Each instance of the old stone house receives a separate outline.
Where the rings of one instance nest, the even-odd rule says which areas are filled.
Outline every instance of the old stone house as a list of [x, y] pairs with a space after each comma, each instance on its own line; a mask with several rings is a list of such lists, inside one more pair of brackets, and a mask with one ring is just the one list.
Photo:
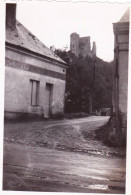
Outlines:
[[47, 118], [51, 116], [56, 114], [60, 114], [64, 112], [64, 98], [66, 78], [66, 74], [67, 64], [61, 59], [57, 56], [41, 42], [28, 30], [20, 23], [16, 19], [16, 4], [6, 4], [6, 32], [5, 55], [5, 118], [14, 118], [29, 115], [39, 115]]
[[113, 24], [114, 29], [115, 43], [115, 59], [114, 76], [113, 95], [113, 111], [118, 122], [117, 123], [114, 119], [114, 126], [116, 123], [119, 130], [120, 131], [121, 131], [123, 137], [127, 136], [126, 135], [127, 123], [127, 103], [128, 83], [128, 63], [129, 57], [128, 59], [129, 49], [129, 8], [124, 15], [122, 17], [119, 22]]

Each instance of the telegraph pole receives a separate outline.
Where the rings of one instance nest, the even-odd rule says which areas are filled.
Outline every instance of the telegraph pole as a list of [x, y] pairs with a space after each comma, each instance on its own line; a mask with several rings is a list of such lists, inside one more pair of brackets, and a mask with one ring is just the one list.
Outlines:
[[96, 54], [93, 54], [92, 61], [93, 59], [93, 78], [91, 91], [89, 95], [89, 114], [92, 114], [93, 106], [93, 98], [94, 88], [95, 80], [95, 76], [96, 62]]

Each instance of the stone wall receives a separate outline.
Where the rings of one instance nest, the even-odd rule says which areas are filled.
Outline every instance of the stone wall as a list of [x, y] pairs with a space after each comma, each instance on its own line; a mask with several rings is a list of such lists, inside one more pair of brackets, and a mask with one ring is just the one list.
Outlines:
[[119, 51], [119, 67], [118, 71], [119, 77], [119, 112], [126, 113], [127, 113], [127, 101], [128, 85], [128, 55], [129, 39], [129, 35], [127, 34], [123, 35], [119, 35], [118, 37]]
[[85, 58], [88, 54], [89, 57], [91, 52], [90, 41], [90, 37], [81, 37], [79, 40], [79, 54]]
[[127, 122], [127, 104], [128, 84], [128, 64], [129, 40], [129, 22], [119, 22], [114, 24], [115, 45], [115, 59], [114, 76], [113, 97], [113, 110], [118, 121], [118, 130], [121, 134], [124, 139], [126, 138]]

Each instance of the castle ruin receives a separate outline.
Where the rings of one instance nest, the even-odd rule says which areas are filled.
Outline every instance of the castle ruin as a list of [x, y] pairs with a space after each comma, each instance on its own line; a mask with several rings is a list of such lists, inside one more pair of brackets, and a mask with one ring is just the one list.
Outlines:
[[93, 46], [91, 50], [90, 37], [91, 36], [85, 37], [79, 37], [79, 34], [75, 33], [72, 33], [70, 36], [70, 49], [73, 54], [77, 57], [81, 56], [85, 58], [86, 56], [90, 56], [91, 57], [96, 56], [96, 44], [97, 43], [93, 42]]

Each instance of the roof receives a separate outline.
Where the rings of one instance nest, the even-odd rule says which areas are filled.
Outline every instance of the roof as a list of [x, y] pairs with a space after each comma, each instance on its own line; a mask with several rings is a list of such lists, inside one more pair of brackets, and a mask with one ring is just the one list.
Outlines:
[[7, 27], [6, 32], [6, 42], [10, 44], [24, 48], [36, 53], [52, 59], [65, 64], [66, 65], [67, 65], [66, 62], [65, 62], [60, 58], [52, 51], [47, 47], [35, 36], [20, 23], [21, 22], [16, 21], [16, 26], [15, 28]]
[[120, 23], [129, 22], [130, 18], [129, 20], [130, 12], [130, 10], [129, 7], [121, 18], [119, 22]]

